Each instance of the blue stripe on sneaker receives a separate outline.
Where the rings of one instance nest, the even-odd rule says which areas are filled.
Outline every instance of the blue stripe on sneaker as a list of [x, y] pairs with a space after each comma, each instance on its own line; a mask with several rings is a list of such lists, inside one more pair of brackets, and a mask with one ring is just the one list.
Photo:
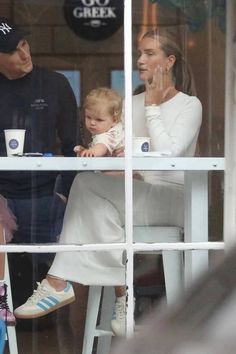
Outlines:
[[47, 307], [51, 307], [51, 303], [46, 300], [47, 299], [42, 299], [40, 302], [40, 304], [47, 306]]
[[64, 292], [68, 292], [69, 291], [71, 286], [73, 286], [68, 282], [67, 281], [67, 285], [65, 289], [64, 288]]
[[40, 301], [43, 305], [47, 305], [49, 308], [55, 305], [55, 301], [53, 304], [51, 300], [50, 302], [50, 299], [46, 298], [45, 299], [41, 299], [41, 301]]
[[59, 301], [53, 297], [51, 295], [50, 297], [43, 299], [40, 300], [37, 304], [37, 306], [41, 308], [42, 310], [46, 311], [51, 308], [55, 306], [55, 305], [59, 303]]
[[48, 299], [52, 301], [53, 302], [55, 303], [53, 304], [58, 304], [60, 301], [56, 299], [56, 298], [52, 296], [48, 296], [47, 300]]
[[37, 306], [43, 310], [46, 311], [49, 309], [43, 305], [44, 304], [38, 303]]

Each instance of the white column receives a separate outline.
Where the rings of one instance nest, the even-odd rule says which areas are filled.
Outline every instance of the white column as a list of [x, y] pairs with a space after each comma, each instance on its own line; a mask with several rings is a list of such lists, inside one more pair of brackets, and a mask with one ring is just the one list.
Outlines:
[[226, 70], [225, 83], [226, 81], [225, 90], [225, 160], [225, 183], [224, 206], [224, 238], [226, 249], [230, 248], [236, 241], [236, 207], [235, 203], [236, 197], [236, 122], [236, 37], [236, 4], [235, 0], [228, 0], [226, 3], [227, 9], [226, 22], [227, 20], [226, 35]]
[[[184, 232], [185, 242], [208, 242], [208, 171], [185, 171], [185, 215]], [[208, 267], [208, 250], [194, 250], [192, 251], [185, 251], [185, 282], [188, 287], [203, 271], [206, 271]]]
[[133, 315], [134, 311], [133, 294], [133, 217], [133, 201], [132, 168], [132, 0], [124, 0], [124, 57], [125, 79], [125, 220], [126, 242], [128, 243], [127, 254], [126, 281], [128, 298], [127, 315], [127, 336], [129, 337], [133, 335], [134, 323]]

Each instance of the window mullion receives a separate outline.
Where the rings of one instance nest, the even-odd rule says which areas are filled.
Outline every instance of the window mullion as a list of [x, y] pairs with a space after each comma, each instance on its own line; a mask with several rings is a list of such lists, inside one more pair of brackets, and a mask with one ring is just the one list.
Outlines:
[[125, 230], [127, 246], [126, 282], [128, 295], [127, 318], [127, 337], [133, 334], [133, 325], [134, 321], [133, 316], [134, 311], [133, 296], [133, 191], [132, 176], [133, 172], [132, 165], [132, 0], [124, 0], [124, 62], [125, 84]]

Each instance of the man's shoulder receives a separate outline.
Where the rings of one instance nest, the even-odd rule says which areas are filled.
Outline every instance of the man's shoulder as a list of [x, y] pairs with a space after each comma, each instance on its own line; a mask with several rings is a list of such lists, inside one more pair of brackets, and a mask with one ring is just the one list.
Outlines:
[[35, 75], [44, 77], [49, 79], [52, 78], [53, 78], [57, 80], [66, 80], [65, 76], [58, 72], [51, 69], [50, 69], [43, 67], [38, 66], [34, 66], [33, 71]]

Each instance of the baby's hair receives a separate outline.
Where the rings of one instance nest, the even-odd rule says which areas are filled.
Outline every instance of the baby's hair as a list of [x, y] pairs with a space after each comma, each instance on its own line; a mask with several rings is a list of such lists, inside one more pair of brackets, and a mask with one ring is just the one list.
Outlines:
[[110, 88], [102, 87], [98, 87], [100, 88], [93, 89], [89, 92], [85, 99], [84, 106], [83, 104], [84, 109], [88, 109], [98, 103], [104, 100], [107, 104], [107, 108], [110, 115], [114, 117], [116, 122], [121, 122], [122, 110], [123, 97], [116, 91]]

